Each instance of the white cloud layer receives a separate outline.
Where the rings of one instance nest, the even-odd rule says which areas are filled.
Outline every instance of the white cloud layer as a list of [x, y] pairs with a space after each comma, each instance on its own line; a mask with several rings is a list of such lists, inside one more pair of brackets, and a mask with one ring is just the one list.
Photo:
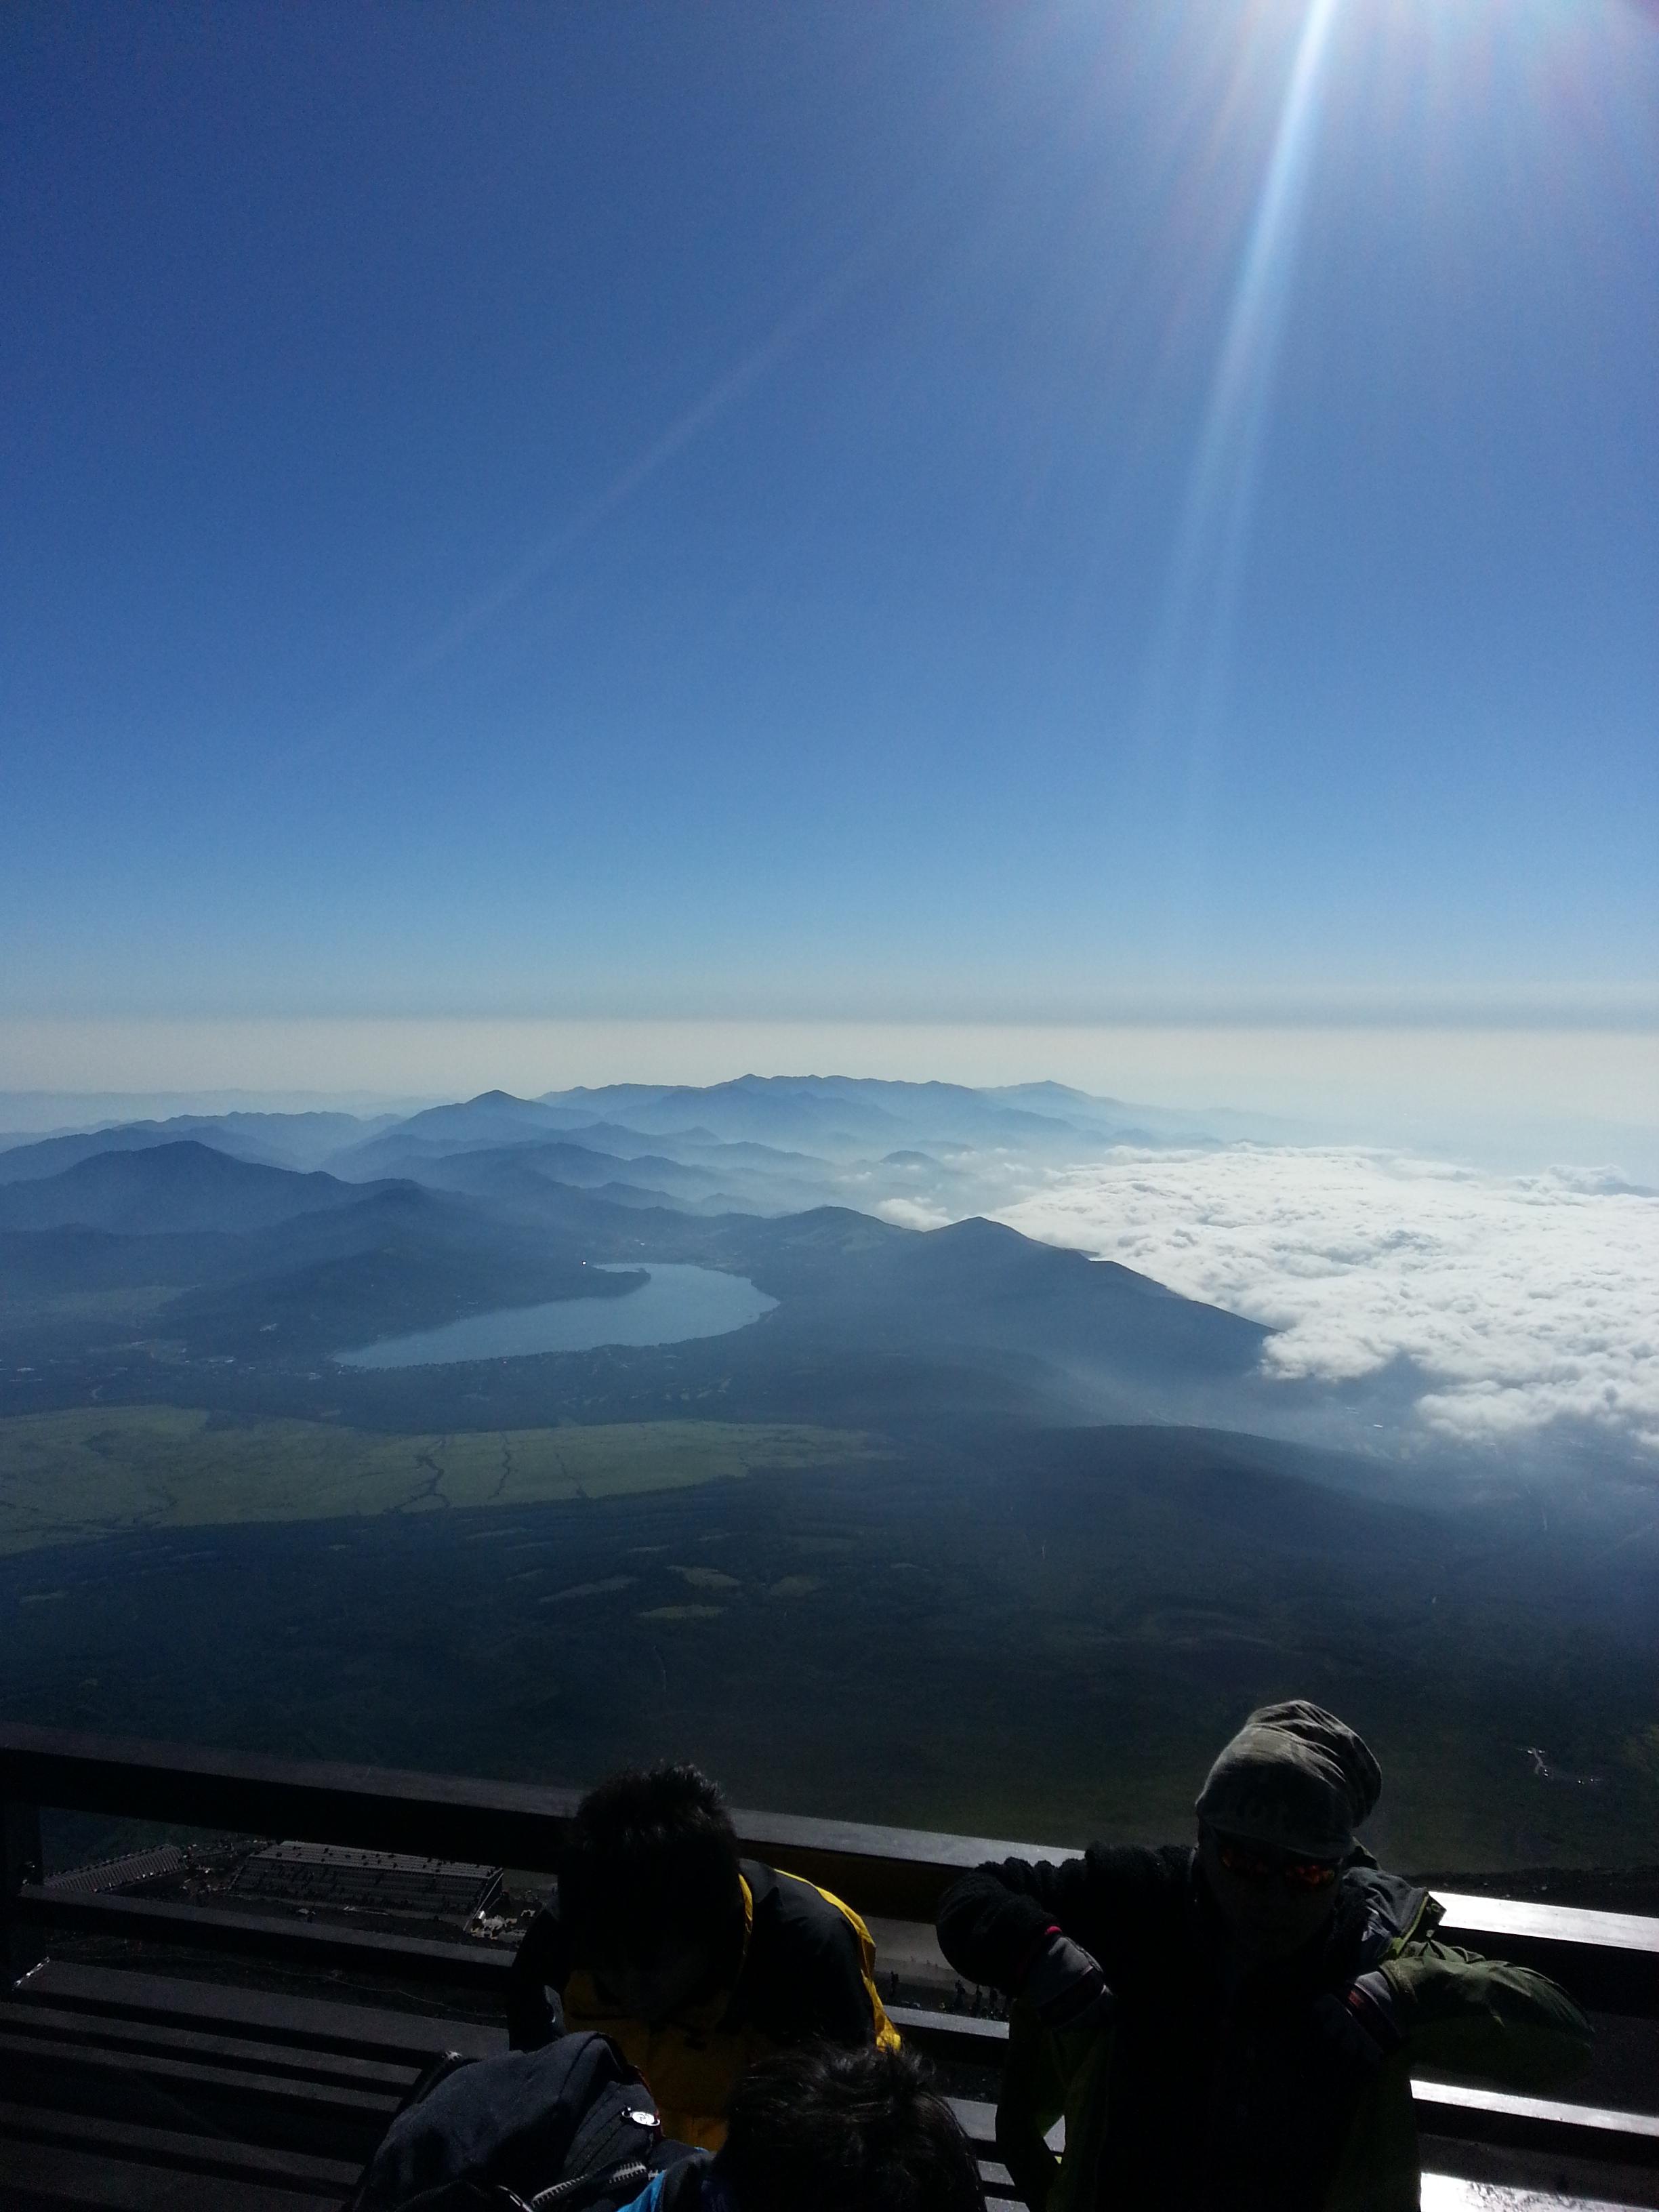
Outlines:
[[1509, 1179], [1422, 1158], [1347, 1148], [1236, 1147], [1219, 1152], [1120, 1152], [1100, 1163], [1058, 1172], [999, 1217], [1028, 1234], [1133, 1267], [1177, 1290], [1278, 1328], [1263, 1356], [1268, 1374], [1337, 1382], [1375, 1373], [1403, 1355], [1429, 1379], [1417, 1413], [1435, 1431], [1470, 1442], [1517, 1438], [1560, 1418], [1591, 1422], [1659, 1453], [1659, 1196], [1624, 1187], [1613, 1176], [1564, 1170]]

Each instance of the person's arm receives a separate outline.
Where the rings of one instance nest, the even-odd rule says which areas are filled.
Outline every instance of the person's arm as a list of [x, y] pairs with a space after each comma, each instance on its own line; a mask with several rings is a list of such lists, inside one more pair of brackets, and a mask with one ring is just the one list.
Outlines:
[[1413, 2070], [1446, 2075], [1523, 2094], [1563, 2085], [1584, 2072], [1589, 2062], [1594, 2033], [1582, 2012], [1559, 1986], [1534, 1972], [1431, 1942], [1412, 1945], [1375, 1971], [1385, 1980], [1393, 2001], [1393, 2014]]
[[1100, 1898], [1097, 1871], [1087, 1859], [1034, 1863], [1014, 1859], [982, 1866], [954, 1887], [941, 1905], [937, 1929], [945, 1956], [963, 1975], [1024, 1999], [1052, 2029], [1103, 2027], [1110, 2015], [1113, 1998], [1097, 1956]]
[[1057, 1863], [1013, 1859], [984, 1864], [954, 1885], [943, 1899], [937, 1919], [938, 1941], [947, 1960], [965, 1979], [1020, 1995], [1035, 1960], [1055, 1932], [1091, 1953], [1096, 1947], [1097, 1899], [1087, 1860], [1075, 1857]]
[[548, 1991], [562, 1992], [573, 1966], [568, 1936], [556, 1903], [541, 1908], [523, 1936], [508, 1974], [506, 2002], [509, 2045], [514, 2050], [538, 2048], [561, 2032], [563, 2026], [549, 2001]]

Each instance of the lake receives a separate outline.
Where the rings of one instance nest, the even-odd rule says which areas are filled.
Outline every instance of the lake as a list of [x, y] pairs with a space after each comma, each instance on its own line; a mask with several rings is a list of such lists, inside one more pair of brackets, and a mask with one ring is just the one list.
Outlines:
[[[751, 1324], [778, 1304], [744, 1278], [689, 1264], [652, 1263], [646, 1285], [619, 1297], [566, 1299], [485, 1313], [332, 1355], [337, 1364], [359, 1369], [382, 1369], [585, 1350], [603, 1346], [660, 1345], [726, 1334]], [[638, 1268], [616, 1266], [604, 1272], [634, 1273]]]

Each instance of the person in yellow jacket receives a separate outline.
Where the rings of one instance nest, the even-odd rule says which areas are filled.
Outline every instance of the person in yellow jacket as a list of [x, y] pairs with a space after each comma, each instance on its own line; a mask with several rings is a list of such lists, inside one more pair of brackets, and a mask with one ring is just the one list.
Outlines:
[[860, 1917], [827, 1890], [740, 1855], [718, 1787], [692, 1765], [677, 1764], [613, 1776], [581, 1800], [561, 1851], [556, 1898], [526, 1929], [508, 1980], [508, 2033], [514, 2048], [534, 2048], [563, 2029], [600, 2031], [617, 2043], [653, 2090], [667, 2136], [713, 2151], [721, 2147], [732, 2089], [751, 2061], [809, 2040], [896, 2049], [900, 2042], [876, 1992], [873, 1943]]

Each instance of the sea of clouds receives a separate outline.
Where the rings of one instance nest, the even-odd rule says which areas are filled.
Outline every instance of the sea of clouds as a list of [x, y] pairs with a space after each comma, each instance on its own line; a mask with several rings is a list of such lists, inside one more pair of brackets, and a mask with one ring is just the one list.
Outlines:
[[1403, 1357], [1425, 1378], [1415, 1413], [1429, 1431], [1468, 1443], [1516, 1441], [1559, 1419], [1587, 1424], [1659, 1456], [1659, 1196], [1605, 1174], [1565, 1170], [1514, 1178], [1370, 1149], [1238, 1146], [1220, 1150], [1121, 1150], [1091, 1164], [1054, 1171], [997, 1216], [1026, 1234], [1124, 1263], [1182, 1292], [1274, 1326], [1263, 1360], [1270, 1376], [1340, 1382], [1378, 1372]]

